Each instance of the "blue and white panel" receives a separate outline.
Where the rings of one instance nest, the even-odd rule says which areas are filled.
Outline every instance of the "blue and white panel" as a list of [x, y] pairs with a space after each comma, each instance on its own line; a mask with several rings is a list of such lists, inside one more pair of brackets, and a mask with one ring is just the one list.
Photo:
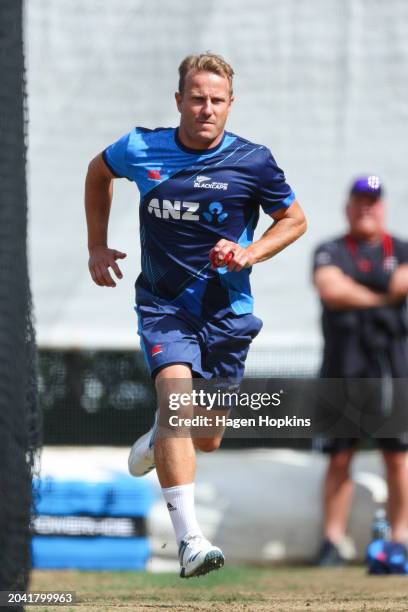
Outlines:
[[145, 480], [138, 480], [122, 474], [107, 480], [96, 482], [85, 480], [60, 479], [48, 477], [34, 483], [36, 515], [33, 521], [33, 537], [32, 542], [33, 564], [34, 568], [64, 568], [96, 570], [141, 570], [145, 568], [151, 554], [150, 544], [147, 536], [146, 519], [155, 498], [149, 482]]

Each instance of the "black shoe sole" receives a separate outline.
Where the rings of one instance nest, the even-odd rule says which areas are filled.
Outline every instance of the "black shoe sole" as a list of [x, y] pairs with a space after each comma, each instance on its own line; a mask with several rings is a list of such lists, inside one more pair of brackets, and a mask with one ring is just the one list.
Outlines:
[[215, 551], [210, 551], [206, 556], [202, 564], [191, 574], [185, 576], [185, 567], [181, 568], [180, 577], [185, 578], [198, 577], [206, 574], [210, 572], [221, 568], [224, 565], [225, 559], [221, 552]]

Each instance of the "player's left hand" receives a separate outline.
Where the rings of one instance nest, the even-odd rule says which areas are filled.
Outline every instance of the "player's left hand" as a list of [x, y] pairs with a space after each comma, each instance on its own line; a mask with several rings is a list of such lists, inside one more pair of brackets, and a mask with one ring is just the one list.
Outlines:
[[245, 268], [251, 267], [254, 263], [253, 259], [247, 249], [242, 247], [238, 244], [224, 239], [220, 239], [213, 248], [212, 251], [216, 256], [220, 262], [224, 261], [228, 254], [232, 252], [232, 257], [226, 266], [229, 273], [230, 272], [238, 272]]

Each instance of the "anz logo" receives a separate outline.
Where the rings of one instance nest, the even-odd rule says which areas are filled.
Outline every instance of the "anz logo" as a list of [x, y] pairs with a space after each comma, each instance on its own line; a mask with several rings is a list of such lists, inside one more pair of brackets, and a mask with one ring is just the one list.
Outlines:
[[229, 214], [223, 211], [223, 205], [219, 202], [213, 202], [209, 205], [208, 212], [203, 212], [203, 217], [209, 222], [215, 224], [219, 224], [226, 220]]
[[155, 198], [148, 203], [148, 212], [155, 215], [156, 218], [166, 219], [170, 219], [194, 221], [199, 221], [199, 214], [196, 214], [199, 209], [199, 203], [194, 202], [178, 201], [165, 200], [161, 201], [159, 199]]
[[[192, 221], [199, 221], [200, 217], [199, 212], [200, 204], [196, 202], [161, 200], [154, 198], [147, 205], [148, 212], [157, 218], [164, 219], [170, 219]], [[208, 222], [216, 225], [220, 224], [228, 218], [228, 213], [223, 212], [223, 205], [219, 202], [211, 202], [207, 211], [202, 212], [202, 217]]]

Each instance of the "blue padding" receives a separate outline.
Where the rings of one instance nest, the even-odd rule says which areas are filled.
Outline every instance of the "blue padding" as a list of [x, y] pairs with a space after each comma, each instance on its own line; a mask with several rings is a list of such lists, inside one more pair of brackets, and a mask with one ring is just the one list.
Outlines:
[[93, 483], [82, 481], [65, 481], [47, 478], [34, 482], [36, 513], [51, 515], [72, 515], [76, 514], [114, 516], [147, 516], [154, 500], [154, 494], [149, 482], [141, 479], [137, 480], [129, 476], [121, 476], [107, 482]]
[[147, 538], [141, 538], [79, 537], [58, 537], [36, 536], [32, 539], [33, 568], [46, 569], [67, 569], [100, 570], [144, 570], [150, 555], [150, 548]]

